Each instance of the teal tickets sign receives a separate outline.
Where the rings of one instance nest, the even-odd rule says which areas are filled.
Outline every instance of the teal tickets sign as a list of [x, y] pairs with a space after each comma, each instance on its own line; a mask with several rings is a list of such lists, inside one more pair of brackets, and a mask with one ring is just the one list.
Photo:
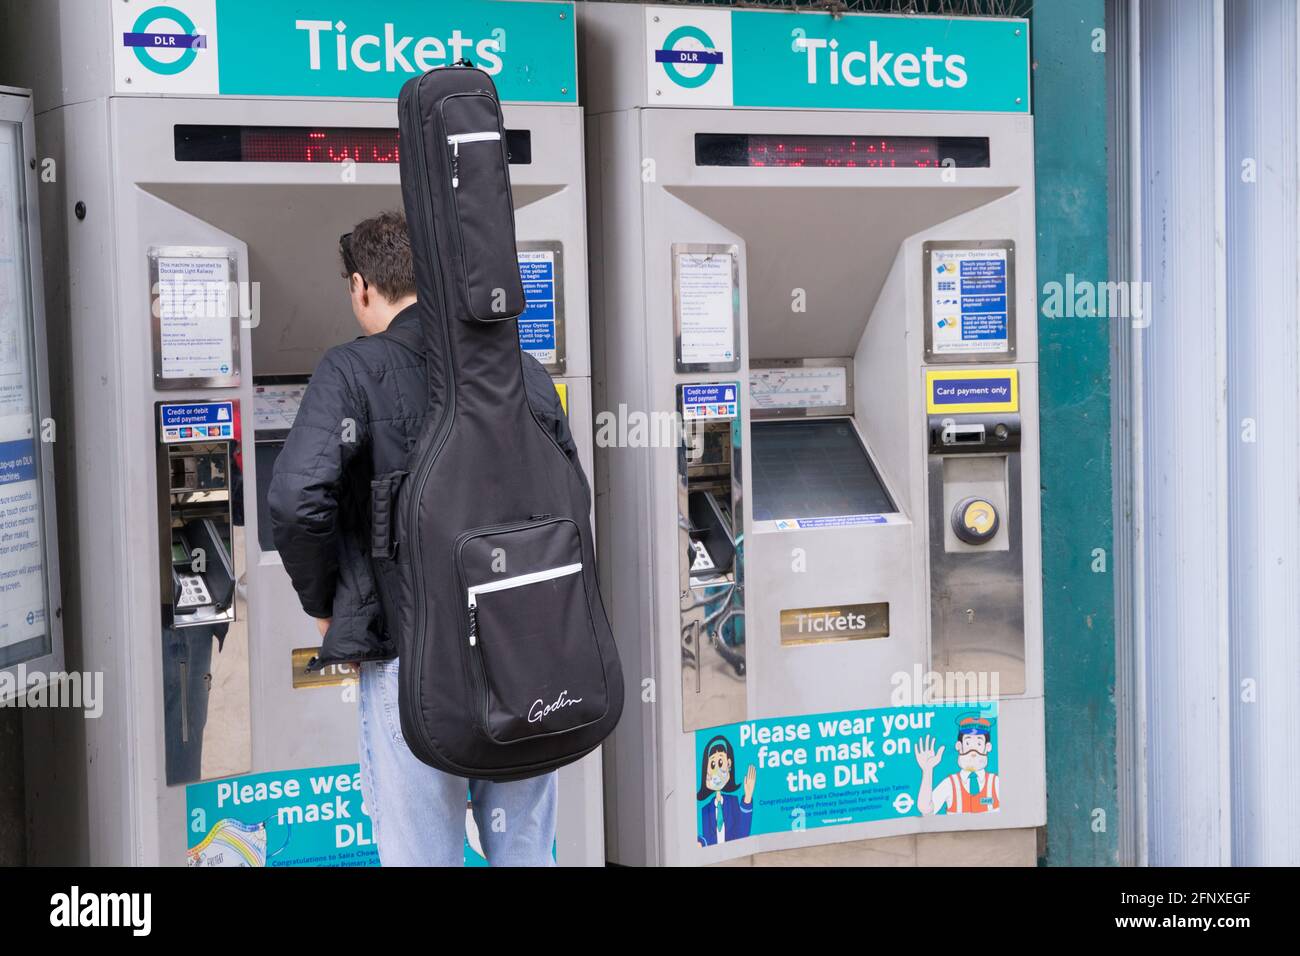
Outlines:
[[407, 78], [466, 58], [492, 75], [503, 101], [577, 103], [576, 52], [573, 3], [495, 1], [489, 0], [385, 0], [384, 4], [349, 0], [171, 0], [167, 3], [125, 0], [113, 4], [114, 58], [117, 92], [349, 98], [395, 98]]
[[873, 15], [846, 15], [836, 18], [824, 13], [649, 7], [645, 13], [649, 102], [673, 105], [931, 111], [1029, 112], [1029, 46], [1027, 21], [1018, 19], [967, 18]]
[[887, 708], [745, 722], [696, 731], [696, 825], [699, 845], [707, 847], [762, 834], [931, 815], [998, 812], [1005, 798], [998, 777], [997, 703], [993, 702]]

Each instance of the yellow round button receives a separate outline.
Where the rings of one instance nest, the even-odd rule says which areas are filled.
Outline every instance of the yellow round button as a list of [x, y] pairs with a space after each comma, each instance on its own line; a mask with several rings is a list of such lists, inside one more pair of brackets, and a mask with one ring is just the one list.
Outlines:
[[999, 515], [994, 505], [985, 498], [971, 497], [960, 502], [954, 510], [952, 518], [953, 530], [959, 539], [969, 544], [982, 544], [993, 538], [999, 528]]

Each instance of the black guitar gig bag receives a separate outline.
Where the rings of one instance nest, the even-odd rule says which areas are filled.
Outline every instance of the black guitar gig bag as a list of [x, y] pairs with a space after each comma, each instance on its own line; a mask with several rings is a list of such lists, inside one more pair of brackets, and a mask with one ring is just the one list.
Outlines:
[[516, 318], [526, 307], [517, 258], [505, 132], [494, 83], [482, 70], [460, 65], [433, 70], [406, 82], [399, 97], [401, 186], [411, 238], [430, 384], [428, 415], [399, 486], [376, 480], [376, 498], [394, 498], [395, 544], [382, 548], [391, 558], [400, 671], [399, 719], [407, 745], [421, 761], [458, 776], [501, 781], [540, 775], [588, 755], [613, 729], [622, 712], [623, 681], [615, 644], [598, 589], [586, 484], [579, 470], [534, 416], [526, 397]]

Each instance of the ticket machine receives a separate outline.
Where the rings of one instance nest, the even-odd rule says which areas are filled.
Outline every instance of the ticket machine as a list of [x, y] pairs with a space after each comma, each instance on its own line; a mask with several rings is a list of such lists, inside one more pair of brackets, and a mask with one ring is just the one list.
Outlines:
[[[521, 263], [529, 296], [520, 339], [553, 374], [587, 469], [592, 461], [582, 126], [577, 94], [572, 3], [353, 3], [329, 21], [310, 20], [293, 0], [103, 0], [42, 4], [13, 19], [12, 62], [32, 73], [39, 93], [41, 156], [50, 156], [59, 174], [45, 189], [48, 287], [66, 351], [62, 402], [71, 415], [60, 436], [74, 451], [72, 531], [82, 570], [75, 586], [81, 667], [105, 674], [105, 714], [99, 721], [50, 731], [68, 735], [62, 764], [29, 770], [63, 795], [77, 779], [90, 805], [37, 816], [37, 851], [58, 860], [65, 820], [90, 817], [95, 834], [66, 837], [89, 848], [90, 862], [211, 865], [375, 862], [356, 784], [356, 675], [305, 670], [321, 641], [314, 622], [303, 613], [270, 536], [264, 499], [276, 456], [324, 350], [359, 335], [341, 276], [339, 237], [361, 219], [400, 205], [396, 95], [415, 72], [465, 57], [493, 73], [504, 101]], [[556, 856], [562, 865], [603, 863], [600, 754], [562, 771]], [[326, 799], [348, 803], [347, 817], [331, 820]], [[59, 52], [38, 62], [27, 55], [52, 44]]]
[[[1029, 114], [1027, 22], [1021, 20], [867, 16], [589, 3], [580, 9], [588, 153], [597, 425], [597, 521], [606, 594], [627, 673], [629, 706], [605, 759], [609, 858], [627, 864], [702, 864], [838, 843], [837, 861], [870, 860], [870, 838], [952, 831], [1015, 831], [1022, 861], [1033, 863], [1032, 829], [1045, 823], [1032, 118]], [[676, 425], [636, 429], [636, 415]]]

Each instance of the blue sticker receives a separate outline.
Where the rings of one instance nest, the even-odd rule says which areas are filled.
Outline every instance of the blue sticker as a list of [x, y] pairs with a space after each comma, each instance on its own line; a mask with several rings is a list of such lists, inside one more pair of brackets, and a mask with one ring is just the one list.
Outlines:
[[218, 402], [186, 403], [165, 404], [160, 407], [160, 441], [165, 444], [192, 441], [198, 439], [233, 439], [233, 402]]
[[555, 365], [559, 362], [556, 300], [557, 294], [557, 274], [554, 251], [522, 251], [517, 255], [525, 299], [525, 309], [517, 323], [520, 347], [535, 357], [542, 365]]
[[856, 515], [797, 519], [796, 523], [799, 528], [811, 528], [842, 527], [862, 525], [878, 525], [887, 523], [887, 519], [884, 515], [876, 514]]
[[712, 384], [688, 385], [682, 386], [682, 416], [687, 420], [707, 418], [722, 419], [734, 419], [738, 413], [738, 404], [737, 400], [738, 386], [734, 383], [710, 383]]

